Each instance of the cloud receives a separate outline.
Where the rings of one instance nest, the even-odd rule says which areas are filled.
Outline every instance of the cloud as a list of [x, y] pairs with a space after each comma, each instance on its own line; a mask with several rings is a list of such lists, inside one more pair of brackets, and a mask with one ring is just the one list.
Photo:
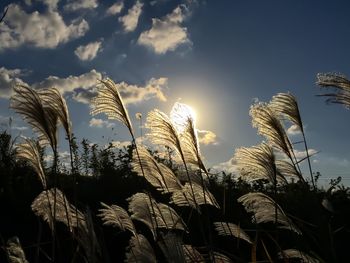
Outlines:
[[211, 169], [212, 171], [217, 172], [221, 172], [223, 171], [227, 173], [231, 173], [236, 174], [237, 172], [237, 166], [236, 166], [234, 158], [232, 158], [225, 162], [223, 162], [213, 166]]
[[131, 145], [131, 141], [113, 141], [111, 142], [113, 147], [117, 148], [122, 149], [125, 147], [129, 147], [127, 146]]
[[[294, 152], [296, 158], [301, 159], [305, 158], [306, 156], [306, 151], [302, 151], [295, 149]], [[308, 152], [309, 156], [316, 154], [317, 152], [319, 152], [314, 149], [308, 149]]]
[[120, 13], [124, 6], [124, 3], [121, 1], [119, 1], [115, 3], [107, 9], [106, 14], [109, 15], [115, 15]]
[[292, 136], [301, 134], [300, 128], [296, 125], [294, 124], [290, 126], [287, 130], [287, 134]]
[[217, 144], [217, 137], [215, 133], [211, 131], [203, 130], [197, 130], [198, 137], [199, 139], [199, 143], [206, 144], [204, 145], [215, 144], [213, 145]]
[[[168, 87], [168, 82], [167, 78], [161, 78], [157, 79], [153, 78], [148, 81], [146, 85], [144, 86], [131, 85], [125, 82], [115, 83], [123, 99], [125, 105], [129, 104], [133, 104], [152, 99], [156, 98], [161, 101], [165, 101], [167, 100], [163, 90]], [[88, 89], [76, 89], [73, 94], [73, 99], [79, 102], [87, 104], [90, 103], [91, 99], [97, 95], [97, 91], [93, 87]]]
[[97, 0], [68, 0], [68, 3], [64, 6], [64, 10], [69, 11], [75, 11], [83, 9], [93, 9], [97, 7], [98, 5]]
[[54, 76], [50, 76], [43, 81], [34, 84], [31, 86], [38, 89], [42, 88], [55, 87], [63, 94], [70, 92], [77, 91], [78, 89], [85, 90], [89, 90], [95, 87], [98, 79], [102, 79], [102, 74], [93, 69], [89, 72], [76, 76], [71, 75], [65, 78], [61, 78]]
[[173, 12], [167, 15], [161, 19], [153, 18], [152, 21], [152, 26], [150, 30], [142, 32], [138, 39], [138, 44], [146, 46], [152, 49], [155, 53], [160, 54], [165, 54], [166, 52], [175, 50], [179, 45], [187, 43], [191, 43], [188, 37], [187, 28], [181, 26], [181, 24], [184, 20], [185, 16], [179, 5], [178, 7], [173, 10]]
[[141, 15], [143, 4], [138, 1], [137, 1], [135, 5], [129, 9], [127, 14], [124, 16], [119, 18], [119, 20], [122, 24], [125, 32], [130, 32], [135, 30], [137, 26], [140, 15]]
[[92, 42], [84, 46], [82, 45], [76, 48], [75, 52], [74, 52], [77, 57], [81, 60], [86, 61], [86, 60], [90, 61], [94, 59], [100, 49], [102, 41], [96, 41], [96, 42]]
[[85, 35], [89, 28], [87, 21], [83, 19], [74, 19], [68, 26], [58, 12], [52, 10], [48, 10], [44, 13], [40, 13], [39, 11], [35, 11], [32, 13], [26, 13], [18, 4], [10, 4], [5, 20], [5, 23], [2, 23], [0, 29], [0, 50], [19, 47], [23, 45], [31, 45], [40, 48], [55, 48], [60, 44]]
[[156, 98], [161, 101], [167, 101], [166, 97], [163, 92], [164, 89], [168, 87], [168, 78], [158, 78], [160, 79], [151, 78], [144, 87], [140, 87], [135, 85], [130, 85], [124, 82], [118, 83], [117, 85], [122, 96], [125, 104], [131, 104], [136, 103], [154, 98]]
[[17, 84], [26, 84], [23, 80], [19, 78], [20, 76], [24, 75], [23, 71], [20, 69], [6, 69], [5, 67], [1, 67], [0, 70], [0, 98], [10, 98], [12, 94], [13, 87]]
[[[32, 88], [39, 89], [51, 87], [55, 87], [64, 95], [68, 93], [73, 93], [73, 99], [78, 102], [87, 104], [90, 103], [91, 98], [97, 95], [96, 86], [99, 80], [103, 78], [102, 74], [94, 69], [89, 72], [76, 76], [72, 75], [62, 78], [55, 76], [50, 76], [40, 82], [34, 83], [31, 86]], [[163, 77], [164, 78], [152, 78], [143, 86], [131, 85], [125, 82], [116, 83], [117, 86], [123, 98], [124, 104], [133, 104], [156, 98], [161, 101], [167, 101], [164, 90], [168, 88], [168, 79]], [[24, 75], [24, 71], [19, 69], [7, 69], [1, 66], [0, 71], [0, 97], [5, 98], [10, 98], [12, 94], [12, 89], [15, 84], [20, 83], [27, 85], [20, 77], [20, 76]]]
[[111, 128], [115, 126], [115, 123], [112, 123], [106, 120], [104, 120], [96, 118], [92, 118], [89, 123], [90, 128], [91, 127], [104, 128]]
[[[57, 7], [59, 0], [33, 0], [37, 2], [41, 2], [45, 5], [46, 5], [49, 10], [56, 10], [57, 8]], [[25, 0], [25, 2], [29, 7], [32, 3], [33, 2], [26, 0]]]

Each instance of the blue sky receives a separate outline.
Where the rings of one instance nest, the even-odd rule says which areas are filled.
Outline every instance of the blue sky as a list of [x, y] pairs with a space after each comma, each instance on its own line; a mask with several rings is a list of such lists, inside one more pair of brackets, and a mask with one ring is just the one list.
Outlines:
[[[26, 0], [20, 1], [1, 1], [0, 10], [9, 9], [4, 23], [0, 25], [0, 123], [5, 129], [8, 118], [14, 114], [8, 107], [13, 85], [19, 81], [37, 88], [55, 86], [65, 93], [72, 117], [74, 132], [80, 141], [84, 136], [92, 142], [103, 144], [109, 141], [128, 141], [129, 137], [125, 128], [106, 120], [103, 115], [89, 116], [89, 99], [94, 93], [97, 79], [108, 76], [117, 82], [124, 82], [122, 91], [136, 128], [135, 112], [140, 112], [145, 116], [153, 107], [169, 113], [173, 104], [178, 101], [188, 104], [197, 111], [197, 123], [202, 140], [202, 151], [208, 166], [227, 167], [236, 147], [257, 145], [262, 139], [251, 126], [249, 108], [255, 98], [267, 102], [278, 92], [292, 92], [298, 100], [310, 148], [321, 152], [313, 158], [313, 169], [321, 172], [324, 181], [342, 175], [345, 184], [350, 184], [350, 168], [349, 111], [338, 105], [326, 105], [323, 99], [314, 95], [321, 93], [315, 84], [317, 72], [340, 72], [349, 76], [350, 19], [348, 12], [350, 5], [347, 1], [240, 1], [160, 0], [148, 1], [120, 0], [116, 1], [88, 0]], [[24, 124], [17, 115], [14, 120], [12, 133], [28, 135], [30, 131], [24, 128]], [[298, 135], [292, 135], [292, 140], [298, 141]], [[62, 143], [60, 150], [65, 152], [66, 146]]]

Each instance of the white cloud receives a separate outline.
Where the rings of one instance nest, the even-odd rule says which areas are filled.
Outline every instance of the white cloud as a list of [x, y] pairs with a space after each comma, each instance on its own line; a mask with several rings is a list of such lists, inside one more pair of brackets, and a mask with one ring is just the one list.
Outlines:
[[93, 60], [96, 56], [101, 47], [101, 41], [95, 41], [97, 42], [92, 42], [84, 46], [82, 45], [76, 48], [75, 52], [74, 52], [75, 54], [79, 59], [84, 61], [89, 60], [89, 61]]
[[223, 171], [227, 173], [233, 173], [233, 174], [237, 173], [237, 167], [235, 163], [234, 158], [232, 158], [225, 162], [223, 162], [213, 166], [211, 169], [212, 170], [215, 172], [221, 172]]
[[73, 20], [68, 26], [64, 21], [60, 14], [56, 11], [50, 10], [44, 13], [36, 11], [32, 13], [27, 13], [18, 5], [14, 4], [10, 4], [4, 23], [0, 26], [0, 50], [11, 48], [16, 48], [26, 44], [27, 45], [31, 45], [40, 48], [54, 48], [61, 44], [82, 36], [88, 31], [89, 27], [88, 23], [83, 19]]
[[[89, 104], [92, 97], [96, 96], [96, 86], [99, 80], [103, 78], [102, 74], [94, 69], [89, 72], [77, 76], [71, 75], [65, 78], [54, 76], [50, 76], [40, 82], [34, 83], [30, 85], [32, 88], [39, 89], [51, 87], [55, 87], [64, 95], [68, 93], [73, 93], [73, 99], [79, 102]], [[161, 101], [166, 101], [166, 97], [163, 91], [168, 88], [168, 78], [152, 78], [143, 86], [131, 85], [125, 82], [116, 83], [117, 86], [123, 98], [124, 104], [133, 104], [156, 98]], [[15, 69], [10, 70], [2, 67], [0, 69], [0, 97], [5, 98], [10, 98], [12, 94], [13, 86], [18, 83], [26, 85], [29, 85], [19, 78], [24, 74], [23, 70]]]
[[[161, 101], [166, 101], [166, 96], [162, 91], [168, 87], [168, 83], [167, 78], [161, 78], [157, 79], [153, 78], [148, 81], [146, 85], [144, 86], [131, 85], [125, 82], [116, 83], [116, 85], [121, 94], [123, 101], [125, 105], [129, 104], [133, 104], [152, 99], [156, 98]], [[90, 99], [97, 95], [97, 89], [91, 88], [89, 89], [79, 89], [74, 91], [73, 97], [76, 101], [87, 104], [92, 100]]]
[[162, 91], [168, 86], [168, 78], [161, 78], [157, 79], [153, 78], [148, 81], [148, 82], [144, 87], [140, 87], [136, 85], [130, 85], [124, 82], [118, 83], [117, 85], [122, 96], [125, 104], [129, 104], [136, 103], [154, 98], [156, 98], [161, 101], [166, 101], [166, 97]]
[[119, 18], [119, 20], [123, 25], [125, 33], [126, 32], [130, 32], [135, 30], [137, 26], [140, 15], [141, 15], [143, 4], [138, 1], [137, 1], [135, 5], [129, 9], [127, 14], [124, 16]]
[[287, 130], [287, 134], [292, 136], [301, 134], [300, 128], [296, 125], [294, 124], [290, 126]]
[[191, 43], [188, 37], [187, 28], [181, 26], [181, 24], [184, 20], [185, 16], [183, 12], [179, 6], [173, 10], [174, 11], [161, 19], [153, 18], [152, 21], [152, 26], [150, 30], [142, 32], [138, 40], [138, 44], [143, 45], [149, 47], [154, 50], [155, 53], [160, 54], [165, 54], [166, 52], [175, 50], [179, 45], [187, 43]]
[[50, 76], [43, 81], [33, 84], [32, 87], [40, 89], [41, 88], [56, 87], [60, 92], [64, 94], [68, 92], [78, 91], [78, 89], [85, 90], [89, 90], [96, 86], [98, 79], [102, 79], [102, 74], [93, 69], [89, 72], [76, 76], [71, 75], [65, 78], [60, 78], [56, 76]]
[[[294, 152], [296, 158], [301, 159], [305, 158], [307, 155], [306, 156], [306, 151], [302, 151], [295, 149]], [[318, 152], [314, 149], [308, 149], [308, 152], [309, 156], [316, 154]]]
[[25, 84], [25, 82], [18, 78], [24, 74], [22, 70], [18, 69], [7, 69], [1, 66], [0, 71], [0, 98], [10, 98], [12, 94], [13, 87], [17, 84]]
[[[57, 7], [59, 0], [33, 0], [37, 2], [41, 2], [45, 5], [46, 5], [49, 10], [56, 10], [57, 8]], [[25, 0], [25, 2], [29, 7], [32, 3], [33, 2], [26, 0]]]
[[198, 138], [200, 143], [207, 145], [212, 144], [217, 144], [217, 137], [215, 133], [211, 131], [203, 130], [197, 130]]
[[69, 11], [75, 11], [83, 9], [93, 9], [97, 7], [98, 5], [97, 0], [68, 0], [68, 3], [64, 6], [64, 10]]
[[115, 123], [109, 122], [108, 120], [104, 120], [96, 118], [92, 118], [89, 123], [90, 128], [91, 127], [104, 128], [111, 128], [115, 126]]
[[121, 1], [119, 1], [115, 3], [107, 9], [106, 14], [109, 15], [114, 15], [119, 14], [122, 10], [124, 6], [124, 3]]
[[112, 146], [116, 148], [123, 149], [125, 147], [129, 147], [127, 146], [131, 145], [131, 141], [121, 141], [123, 142], [119, 141], [112, 141]]

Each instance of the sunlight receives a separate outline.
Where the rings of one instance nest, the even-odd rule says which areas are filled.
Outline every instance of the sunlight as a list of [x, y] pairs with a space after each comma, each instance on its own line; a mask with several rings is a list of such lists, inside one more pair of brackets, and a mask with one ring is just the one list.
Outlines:
[[195, 124], [197, 115], [194, 109], [187, 105], [179, 102], [176, 102], [173, 107], [170, 113], [170, 117], [172, 122], [176, 125], [176, 127], [180, 132], [183, 131], [189, 119]]

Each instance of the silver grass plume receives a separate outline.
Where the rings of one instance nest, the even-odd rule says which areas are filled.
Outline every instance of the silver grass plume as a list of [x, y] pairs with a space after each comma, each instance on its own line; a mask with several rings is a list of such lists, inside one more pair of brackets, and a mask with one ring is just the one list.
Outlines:
[[191, 190], [192, 200], [193, 198], [196, 208], [197, 206], [197, 202], [195, 198], [195, 194], [192, 185], [192, 181], [188, 171], [188, 169], [185, 158], [180, 139], [177, 130], [167, 115], [156, 109], [148, 113], [147, 120], [147, 126], [150, 130], [150, 138], [153, 143], [166, 146], [173, 148], [180, 157], [185, 167], [186, 173], [189, 183]]
[[[174, 191], [171, 197], [171, 202], [178, 206], [186, 206], [194, 208], [200, 211], [196, 204], [199, 205], [209, 204], [217, 208], [219, 208], [219, 206], [214, 197], [209, 191], [210, 190], [205, 189], [205, 195], [203, 192], [203, 187], [200, 185], [196, 183], [192, 183], [191, 188], [189, 184], [190, 183], [185, 183], [185, 184], [181, 190]], [[193, 192], [195, 197], [196, 203], [194, 201], [192, 192]]]
[[185, 257], [183, 247], [182, 236], [177, 233], [171, 231], [161, 236], [163, 237], [157, 242], [158, 245], [161, 249], [165, 257], [167, 262], [185, 262]]
[[302, 122], [298, 104], [296, 98], [292, 94], [288, 93], [278, 93], [277, 95], [273, 96], [271, 101], [270, 101], [269, 105], [277, 114], [281, 116], [281, 118], [286, 118], [298, 127], [302, 133], [304, 145], [306, 151], [308, 164], [310, 175], [312, 182], [313, 188], [315, 188], [315, 184], [312, 171], [309, 153], [308, 152], [308, 148], [305, 136], [304, 127]]
[[204, 179], [202, 171], [204, 171], [205, 175], [208, 176], [208, 172], [202, 160], [197, 132], [195, 125], [195, 120], [193, 115], [192, 110], [188, 105], [182, 103], [176, 102], [173, 107], [170, 114], [170, 118], [178, 132], [181, 142], [185, 159], [187, 163], [198, 166], [199, 170], [199, 176], [201, 180], [200, 184], [202, 185], [203, 189], [203, 194], [205, 203], [206, 205], [206, 195], [205, 197], [206, 188]]
[[301, 175], [300, 174], [295, 167], [295, 166], [288, 161], [284, 160], [275, 160], [276, 167], [277, 171], [277, 175], [278, 177], [282, 177], [286, 179], [291, 178], [300, 178]]
[[[265, 103], [258, 102], [251, 106], [249, 114], [252, 118], [252, 125], [258, 129], [258, 134], [263, 135], [268, 141], [271, 146], [275, 148], [280, 150], [287, 155], [287, 156], [294, 165], [297, 165], [292, 145], [281, 122], [278, 118], [275, 112]], [[303, 182], [305, 182], [304, 178], [300, 175], [299, 179]]]
[[7, 240], [5, 247], [4, 247], [8, 261], [10, 262], [8, 263], [29, 263], [27, 260], [24, 252], [18, 237], [15, 236]]
[[183, 249], [185, 256], [185, 262], [188, 263], [204, 263], [206, 262], [203, 256], [199, 253], [197, 249], [196, 249], [191, 245], [186, 245], [188, 244], [184, 245], [183, 244]]
[[25, 139], [25, 142], [17, 145], [16, 150], [16, 154], [17, 158], [27, 161], [37, 174], [42, 185], [44, 190], [46, 190], [47, 186], [46, 178], [42, 165], [41, 160], [40, 151], [38, 143], [34, 141], [29, 139]]
[[136, 235], [136, 230], [134, 225], [129, 215], [126, 210], [123, 209], [123, 208], [116, 205], [112, 205], [110, 206], [102, 202], [101, 201], [102, 208], [99, 209], [100, 214], [99, 212], [98, 216], [101, 217], [102, 222], [103, 220], [103, 225], [107, 225], [115, 227], [120, 229], [123, 231], [129, 230], [135, 237]]
[[303, 125], [300, 114], [298, 104], [295, 97], [292, 94], [288, 93], [278, 93], [277, 95], [273, 96], [271, 102], [270, 100], [269, 107], [274, 111], [283, 118], [287, 119], [297, 126], [300, 130], [303, 130]]
[[50, 107], [57, 112], [58, 118], [65, 130], [68, 140], [71, 141], [72, 137], [72, 125], [70, 120], [68, 108], [66, 102], [66, 101], [58, 90], [59, 89], [53, 88], [49, 88], [47, 89], [43, 89], [38, 92], [45, 106], [46, 107]]
[[101, 253], [101, 248], [97, 237], [94, 229], [94, 225], [91, 212], [88, 208], [84, 213], [79, 212], [82, 217], [78, 222], [78, 226], [74, 236], [77, 241], [84, 251], [84, 258], [85, 262], [92, 263], [98, 263], [102, 261], [100, 257]]
[[100, 80], [101, 84], [98, 88], [98, 95], [92, 99], [92, 105], [93, 109], [90, 111], [91, 115], [96, 115], [100, 113], [105, 113], [109, 119], [115, 119], [123, 123], [128, 129], [132, 136], [134, 136], [132, 125], [127, 111], [125, 107], [121, 96], [118, 90], [117, 84], [113, 82], [113, 80], [107, 78], [106, 80]]
[[[281, 225], [279, 228], [287, 229], [295, 232], [296, 233], [301, 235], [301, 231], [297, 228], [287, 216], [282, 209], [273, 199], [266, 195], [257, 191], [256, 193], [249, 193], [242, 196], [238, 199], [238, 202], [242, 203], [245, 208], [247, 212], [254, 214], [253, 221], [259, 224], [261, 223], [276, 222]], [[277, 216], [275, 215], [277, 211]]]
[[281, 259], [298, 259], [302, 261], [300, 262], [307, 263], [317, 263], [321, 262], [317, 259], [311, 256], [306, 253], [299, 250], [293, 249], [287, 249], [278, 253], [278, 257]]
[[129, 204], [129, 209], [128, 209], [131, 214], [131, 218], [138, 221], [142, 222], [149, 227], [155, 239], [157, 238], [157, 228], [163, 228], [169, 230], [175, 229], [185, 231], [186, 226], [182, 219], [176, 212], [176, 211], [169, 206], [161, 203], [157, 203], [153, 198], [148, 195], [144, 193], [135, 193], [132, 197], [128, 198]]
[[32, 126], [33, 130], [38, 133], [39, 139], [41, 143], [48, 142], [56, 155], [57, 150], [57, 133], [58, 117], [57, 112], [50, 108], [46, 107], [42, 100], [37, 92], [29, 87], [22, 85], [18, 85], [14, 87], [14, 95], [11, 97], [10, 106], [13, 109], [18, 113], [22, 115], [23, 119]]
[[153, 249], [151, 245], [145, 237], [141, 234], [137, 234], [137, 236], [132, 236], [129, 242], [129, 245], [127, 249], [125, 261], [123, 262], [130, 263], [155, 263], [157, 262], [155, 254]]
[[168, 116], [164, 113], [156, 109], [148, 113], [146, 126], [150, 129], [150, 134], [148, 134], [150, 138], [153, 143], [161, 145], [168, 146], [174, 149], [176, 153], [180, 156], [183, 161], [185, 161], [184, 159], [183, 152], [178, 132]]
[[180, 182], [175, 175], [172, 170], [165, 165], [157, 162], [145, 147], [141, 145], [137, 145], [137, 151], [135, 147], [133, 154], [132, 165], [133, 171], [137, 173], [139, 176], [143, 177], [158, 190], [162, 192], [167, 193], [172, 192], [176, 190], [181, 190], [182, 186]]
[[258, 134], [262, 135], [266, 137], [271, 146], [275, 147], [283, 152], [292, 160], [292, 146], [280, 121], [277, 117], [274, 111], [265, 103], [258, 102], [252, 105], [249, 113], [252, 118], [252, 126], [258, 129]]
[[321, 87], [328, 88], [330, 87], [335, 89], [337, 91], [330, 93], [325, 93], [318, 96], [328, 97], [327, 98], [326, 102], [330, 103], [341, 104], [345, 106], [348, 110], [350, 107], [350, 81], [344, 75], [336, 73], [318, 73], [317, 75], [317, 79], [316, 84], [320, 86]]
[[240, 228], [241, 227], [237, 225], [232, 223], [224, 222], [214, 222], [215, 229], [218, 233], [219, 235], [224, 236], [231, 236], [242, 239], [246, 241], [251, 244], [252, 244], [252, 242], [250, 238], [245, 232], [244, 230]]
[[79, 210], [76, 215], [75, 210], [76, 208], [72, 205], [69, 202], [63, 193], [63, 192], [58, 189], [48, 189], [50, 190], [45, 190], [40, 193], [35, 199], [32, 203], [31, 207], [34, 213], [48, 223], [52, 230], [54, 226], [54, 216], [52, 207], [54, 206], [54, 196], [56, 192], [56, 215], [55, 219], [60, 222], [64, 223], [68, 227], [70, 232], [73, 232], [73, 226], [80, 224], [84, 221], [84, 216]]
[[284, 177], [280, 175], [277, 179], [275, 160], [275, 156], [271, 147], [265, 143], [256, 146], [250, 147], [242, 147], [236, 150], [235, 153], [234, 158], [236, 162], [237, 168], [241, 176], [241, 178], [247, 181], [252, 181], [262, 179], [267, 179], [270, 183], [275, 184], [275, 180], [280, 181], [287, 183]]
[[233, 261], [227, 256], [221, 253], [214, 251], [213, 255], [213, 259], [214, 263], [233, 263]]
[[197, 132], [195, 125], [195, 121], [191, 113], [191, 108], [187, 105], [182, 103], [176, 102], [173, 107], [170, 114], [170, 118], [174, 124], [174, 125], [178, 132], [181, 141], [183, 145], [185, 159], [189, 163], [197, 166], [207, 174], [208, 174], [207, 170], [202, 160]]

